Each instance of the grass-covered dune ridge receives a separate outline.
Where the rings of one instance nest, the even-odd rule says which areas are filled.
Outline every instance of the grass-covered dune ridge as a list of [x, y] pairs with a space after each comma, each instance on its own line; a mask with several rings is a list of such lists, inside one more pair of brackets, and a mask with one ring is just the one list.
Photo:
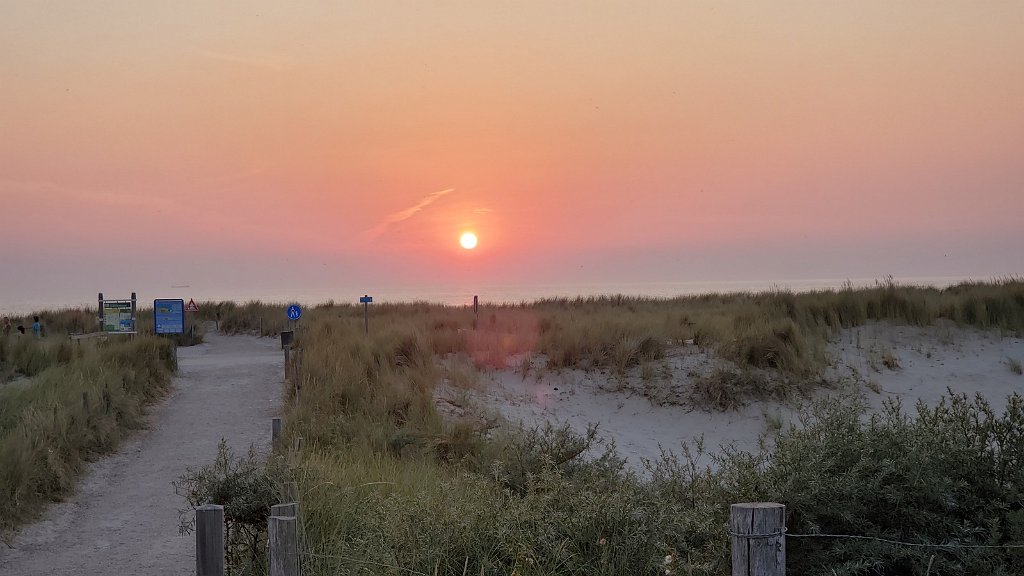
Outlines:
[[[451, 368], [440, 358], [449, 353], [463, 353], [483, 369], [503, 366], [510, 356], [544, 354], [558, 366], [606, 370], [652, 362], [673, 346], [691, 338], [751, 368], [799, 375], [820, 370], [823, 345], [834, 330], [873, 321], [923, 325], [942, 320], [1017, 334], [1024, 329], [1024, 286], [1018, 279], [937, 290], [881, 285], [873, 289], [803, 294], [776, 293], [694, 297], [669, 300], [606, 298], [543, 301], [530, 305], [483, 308], [476, 331], [468, 309], [413, 304], [376, 306], [369, 335], [363, 335], [361, 310], [351, 306], [318, 308], [303, 319], [298, 337], [302, 360], [289, 392], [285, 442], [302, 435], [304, 449], [291, 455], [292, 477], [298, 482], [310, 548], [305, 564], [312, 573], [429, 574], [720, 574], [728, 571], [727, 506], [741, 501], [780, 501], [789, 507], [789, 572], [796, 574], [926, 574], [985, 574], [1016, 574], [1024, 563], [1022, 551], [998, 546], [1024, 544], [1024, 475], [1024, 400], [1012, 395], [1005, 413], [995, 413], [984, 399], [950, 395], [941, 405], [907, 410], [895, 405], [872, 416], [856, 398], [820, 402], [808, 409], [802, 426], [782, 430], [772, 444], [754, 453], [675, 447], [639, 477], [610, 451], [594, 455], [591, 440], [562, 429], [513, 431], [478, 422], [446, 421], [435, 411], [431, 392]], [[795, 538], [799, 533], [863, 535], [948, 548], [909, 547], [862, 540]], [[955, 545], [982, 545], [994, 548], [960, 548]]]
[[21, 338], [0, 339], [0, 364], [4, 365], [23, 357], [44, 358], [45, 366], [27, 371], [31, 379], [0, 386], [0, 533], [6, 533], [36, 514], [45, 502], [61, 498], [72, 489], [85, 461], [113, 450], [127, 431], [140, 427], [145, 406], [163, 395], [175, 367], [173, 346], [169, 341], [150, 337], [104, 342], [71, 343], [63, 340]]

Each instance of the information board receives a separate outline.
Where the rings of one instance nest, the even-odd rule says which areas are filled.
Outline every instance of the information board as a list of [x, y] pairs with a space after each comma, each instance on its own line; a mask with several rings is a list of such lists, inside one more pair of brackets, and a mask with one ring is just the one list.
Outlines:
[[135, 323], [133, 315], [133, 310], [132, 301], [128, 300], [102, 300], [103, 318], [103, 332], [126, 333], [131, 333], [135, 331]]
[[185, 304], [183, 299], [156, 299], [154, 302], [154, 328], [155, 334], [181, 334], [185, 332]]

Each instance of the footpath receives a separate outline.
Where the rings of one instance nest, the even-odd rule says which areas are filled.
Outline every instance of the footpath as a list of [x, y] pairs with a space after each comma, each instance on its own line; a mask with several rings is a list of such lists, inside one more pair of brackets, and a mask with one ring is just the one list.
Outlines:
[[187, 505], [184, 498], [175, 494], [172, 484], [188, 468], [212, 464], [222, 437], [237, 455], [243, 455], [254, 444], [263, 454], [270, 450], [271, 418], [279, 412], [282, 393], [283, 356], [275, 339], [208, 334], [203, 345], [179, 349], [179, 372], [167, 398], [151, 408], [148, 429], [135, 433], [116, 453], [91, 464], [75, 492], [66, 501], [52, 506], [41, 520], [24, 528], [9, 548], [0, 542], [0, 576], [145, 574], [188, 575], [195, 574], [195, 537], [178, 535], [179, 510]]

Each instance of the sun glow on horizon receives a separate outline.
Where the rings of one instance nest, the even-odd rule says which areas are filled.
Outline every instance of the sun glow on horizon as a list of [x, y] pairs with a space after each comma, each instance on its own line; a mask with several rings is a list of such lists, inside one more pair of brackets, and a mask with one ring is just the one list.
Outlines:
[[476, 235], [472, 232], [466, 232], [461, 235], [459, 240], [460, 244], [464, 249], [468, 250], [472, 250], [477, 246], [478, 240]]

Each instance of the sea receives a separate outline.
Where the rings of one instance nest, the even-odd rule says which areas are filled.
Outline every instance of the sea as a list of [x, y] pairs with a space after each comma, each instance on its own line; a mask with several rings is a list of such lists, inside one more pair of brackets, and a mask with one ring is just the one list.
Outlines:
[[[197, 302], [230, 300], [241, 303], [256, 300], [271, 303], [310, 305], [326, 303], [357, 303], [362, 296], [371, 296], [374, 302], [425, 302], [454, 306], [470, 305], [476, 295], [482, 304], [493, 304], [533, 302], [540, 299], [619, 295], [659, 298], [716, 293], [757, 292], [782, 290], [800, 292], [841, 288], [845, 286], [870, 287], [887, 279], [822, 278], [818, 279], [784, 279], [576, 284], [515, 284], [459, 286], [455, 285], [403, 285], [368, 287], [317, 287], [271, 288], [247, 287], [225, 288], [186, 285], [168, 286], [133, 286], [115, 292], [108, 286], [105, 299], [128, 299], [135, 290], [141, 307], [157, 298], [172, 298], [193, 299]], [[97, 304], [97, 293], [83, 290], [58, 294], [0, 294], [0, 315], [25, 315], [35, 311], [79, 307], [94, 308]], [[992, 278], [958, 277], [892, 277], [893, 281], [901, 285], [943, 288], [968, 280], [992, 280]]]

